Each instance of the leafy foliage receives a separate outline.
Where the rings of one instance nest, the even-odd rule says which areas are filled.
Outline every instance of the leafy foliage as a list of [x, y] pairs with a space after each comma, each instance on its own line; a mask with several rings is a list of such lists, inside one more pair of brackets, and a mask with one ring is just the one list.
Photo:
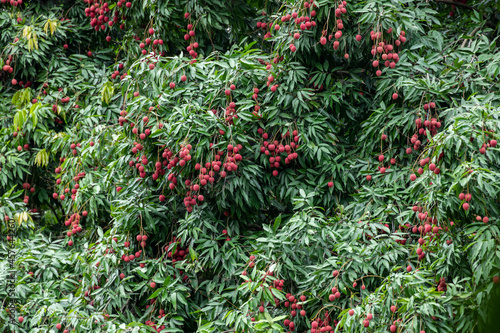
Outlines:
[[16, 281], [18, 328], [9, 325], [6, 304], [10, 299], [4, 288], [9, 269], [6, 243], [0, 244], [0, 296], [5, 300], [0, 311], [0, 327], [7, 332], [93, 331], [98, 332], [405, 332], [492, 332], [492, 313], [498, 312], [500, 257], [500, 156], [497, 144], [500, 121], [499, 3], [490, 0], [428, 2], [399, 0], [335, 1], [186, 0], [166, 1], [11, 1], [0, 3], [0, 83], [0, 201], [2, 240], [6, 239], [10, 220], [15, 221]]

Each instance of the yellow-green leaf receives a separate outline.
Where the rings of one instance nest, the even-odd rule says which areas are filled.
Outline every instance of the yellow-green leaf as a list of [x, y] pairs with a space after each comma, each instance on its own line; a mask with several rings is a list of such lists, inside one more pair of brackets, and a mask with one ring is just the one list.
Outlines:
[[44, 30], [46, 34], [50, 28], [50, 30], [52, 36], [55, 32], [57, 28], [57, 21], [53, 21], [49, 19], [47, 19], [47, 21], [45, 25], [44, 26]]
[[106, 104], [110, 104], [109, 103], [114, 94], [114, 87], [112, 83], [111, 82], [107, 82], [103, 87], [101, 98], [101, 100], [105, 102]]
[[49, 160], [49, 156], [45, 149], [41, 149], [37, 154], [35, 158], [35, 161], [38, 166], [40, 166], [44, 167], [48, 165]]
[[28, 216], [27, 212], [23, 212], [19, 213], [16, 213], [14, 218], [18, 225], [20, 226], [22, 222], [26, 222], [28, 220]]

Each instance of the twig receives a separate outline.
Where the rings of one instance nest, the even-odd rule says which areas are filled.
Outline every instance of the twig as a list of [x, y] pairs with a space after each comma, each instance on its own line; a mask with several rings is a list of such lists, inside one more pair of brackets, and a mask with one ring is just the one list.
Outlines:
[[[470, 35], [472, 37], [479, 31], [480, 27], [476, 27], [472, 32]], [[464, 48], [467, 41], [467, 39], [464, 39], [463, 43], [462, 43], [461, 47]]]

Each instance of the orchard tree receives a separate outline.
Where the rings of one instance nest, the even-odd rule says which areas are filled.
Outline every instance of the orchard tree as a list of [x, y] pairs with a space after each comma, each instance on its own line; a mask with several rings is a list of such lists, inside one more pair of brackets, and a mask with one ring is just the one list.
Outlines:
[[[345, 1], [183, 0], [167, 1], [109, 0], [48, 1], [0, 0], [0, 138], [1, 294], [0, 327], [6, 332], [425, 332], [495, 332], [500, 295], [500, 98], [500, 2], [489, 0], [385, 0]], [[8, 241], [15, 242], [16, 300], [6, 290]], [[12, 301], [16, 314], [7, 307]]]

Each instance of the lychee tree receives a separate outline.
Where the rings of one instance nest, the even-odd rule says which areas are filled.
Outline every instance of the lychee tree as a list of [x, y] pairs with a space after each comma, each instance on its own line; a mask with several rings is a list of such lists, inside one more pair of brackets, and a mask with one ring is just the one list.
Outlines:
[[[0, 327], [7, 332], [367, 332], [489, 332], [500, 297], [500, 211], [499, 90], [500, 54], [498, 46], [500, 4], [493, 1], [473, 0], [423, 2], [398, 0], [338, 1], [163, 1], [111, 0], [55, 1], [1, 0], [0, 5], [0, 124], [1, 284]], [[16, 225], [16, 314], [9, 313], [6, 286], [9, 223]], [[16, 326], [8, 323], [9, 316], [15, 316]]]

